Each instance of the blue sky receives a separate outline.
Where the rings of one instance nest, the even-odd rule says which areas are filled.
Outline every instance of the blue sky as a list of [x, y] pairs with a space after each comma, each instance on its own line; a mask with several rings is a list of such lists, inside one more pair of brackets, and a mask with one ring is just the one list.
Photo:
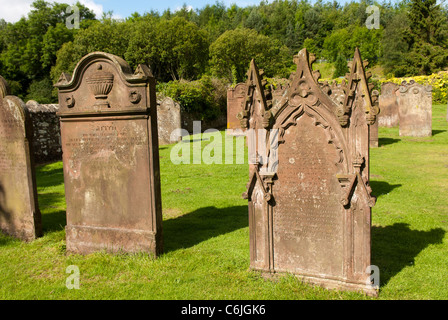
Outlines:
[[[153, 10], [161, 12], [169, 8], [173, 11], [181, 7], [185, 4], [195, 9], [199, 9], [208, 4], [214, 4], [217, 0], [129, 0], [79, 0], [83, 4], [93, 10], [100, 18], [103, 12], [113, 11], [116, 18], [125, 18], [129, 16], [134, 12], [142, 13]], [[16, 22], [23, 16], [27, 15], [31, 8], [30, 6], [33, 0], [0, 0], [0, 19], [4, 19], [8, 22]], [[234, 3], [241, 7], [259, 4], [261, 0], [245, 0], [241, 1], [229, 0], [221, 0], [227, 7]], [[60, 2], [72, 4], [76, 3], [78, 0], [45, 0], [48, 2]], [[337, 0], [338, 2], [343, 3], [350, 0]], [[309, 0], [312, 2], [315, 0]]]

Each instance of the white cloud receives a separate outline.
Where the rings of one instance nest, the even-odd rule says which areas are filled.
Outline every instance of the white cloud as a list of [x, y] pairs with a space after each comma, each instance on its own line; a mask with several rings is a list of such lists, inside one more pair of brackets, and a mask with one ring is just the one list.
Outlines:
[[[186, 8], [186, 11], [189, 12], [194, 10], [194, 8], [190, 5], [188, 5], [184, 8]], [[185, 7], [184, 6], [179, 6], [173, 11], [176, 12], [181, 10]]]
[[[31, 10], [31, 5], [34, 0], [13, 0], [15, 1], [7, 0], [0, 0], [0, 9], [1, 7], [0, 15], [0, 19], [4, 18], [3, 19], [8, 22], [17, 22], [21, 17], [25, 17]], [[97, 18], [101, 18], [103, 11], [103, 6], [97, 3], [93, 0], [54, 0], [50, 2], [60, 2], [69, 4], [73, 5], [78, 1], [85, 6], [90, 9], [94, 12]], [[114, 18], [116, 17], [114, 14]]]
[[3, 19], [8, 22], [15, 22], [19, 20], [22, 16], [26, 16], [29, 11], [31, 10], [31, 6], [32, 0], [17, 0], [13, 1], [5, 0], [0, 0], [0, 7], [2, 8], [0, 12], [0, 19], [4, 18]]

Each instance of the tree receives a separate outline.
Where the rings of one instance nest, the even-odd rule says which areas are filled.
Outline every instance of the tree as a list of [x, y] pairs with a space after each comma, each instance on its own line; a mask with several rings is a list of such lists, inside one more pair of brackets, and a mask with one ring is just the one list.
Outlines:
[[334, 70], [333, 78], [337, 78], [341, 76], [345, 76], [345, 75], [348, 71], [347, 63], [346, 59], [342, 54], [338, 54], [337, 58], [335, 62], [335, 72]]
[[150, 66], [155, 76], [161, 81], [184, 79], [190, 80], [200, 78], [205, 71], [208, 60], [208, 35], [206, 31], [201, 29], [194, 23], [186, 20], [180, 17], [175, 17], [169, 20], [165, 19], [157, 20], [153, 19], [147, 20], [143, 20], [135, 24], [126, 54], [126, 58], [135, 64], [140, 63], [144, 63]]
[[405, 31], [405, 38], [409, 46], [409, 52], [405, 57], [408, 73], [415, 74], [430, 74], [440, 70], [447, 66], [448, 62], [448, 27], [446, 13], [443, 12], [441, 7], [436, 0], [410, 0], [408, 15], [409, 22], [409, 26]]
[[266, 36], [258, 34], [254, 29], [238, 28], [238, 29], [226, 31], [210, 46], [210, 64], [213, 73], [219, 77], [223, 77], [235, 83], [243, 81], [251, 59], [255, 59], [260, 67], [264, 69], [267, 76], [285, 76], [288, 71], [288, 61], [292, 60], [290, 50], [278, 42]]

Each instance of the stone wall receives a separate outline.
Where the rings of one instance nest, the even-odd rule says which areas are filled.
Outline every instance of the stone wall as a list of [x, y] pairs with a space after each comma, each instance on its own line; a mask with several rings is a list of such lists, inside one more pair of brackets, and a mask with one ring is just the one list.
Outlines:
[[34, 100], [30, 100], [25, 104], [29, 112], [33, 128], [33, 149], [35, 161], [37, 163], [43, 163], [62, 159], [62, 152], [60, 138], [60, 132], [59, 119], [56, 113], [59, 108], [59, 104], [40, 104]]

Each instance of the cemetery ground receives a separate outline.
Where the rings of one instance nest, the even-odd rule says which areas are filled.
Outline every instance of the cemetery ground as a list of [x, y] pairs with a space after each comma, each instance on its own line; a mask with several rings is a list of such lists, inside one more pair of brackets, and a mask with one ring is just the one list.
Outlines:
[[[247, 202], [241, 196], [248, 181], [248, 164], [171, 164], [170, 152], [173, 145], [160, 147], [163, 217], [164, 253], [155, 260], [145, 254], [119, 254], [95, 253], [86, 256], [67, 254], [65, 247], [65, 206], [62, 161], [37, 167], [37, 183], [44, 235], [29, 244], [0, 234], [0, 299], [282, 299], [374, 299], [358, 293], [327, 290], [302, 283], [291, 274], [269, 279], [264, 278], [257, 272], [249, 270], [249, 236]], [[371, 149], [371, 185], [377, 202], [372, 211], [372, 264], [378, 266], [380, 273], [380, 291], [378, 299], [448, 299], [448, 124], [446, 120], [446, 105], [433, 105], [433, 136], [424, 138], [400, 137], [397, 128], [379, 128], [379, 148]], [[80, 288], [69, 290], [66, 286], [66, 268], [72, 265], [79, 267]], [[211, 142], [203, 137], [202, 147]], [[201, 137], [192, 135], [191, 141]]]

